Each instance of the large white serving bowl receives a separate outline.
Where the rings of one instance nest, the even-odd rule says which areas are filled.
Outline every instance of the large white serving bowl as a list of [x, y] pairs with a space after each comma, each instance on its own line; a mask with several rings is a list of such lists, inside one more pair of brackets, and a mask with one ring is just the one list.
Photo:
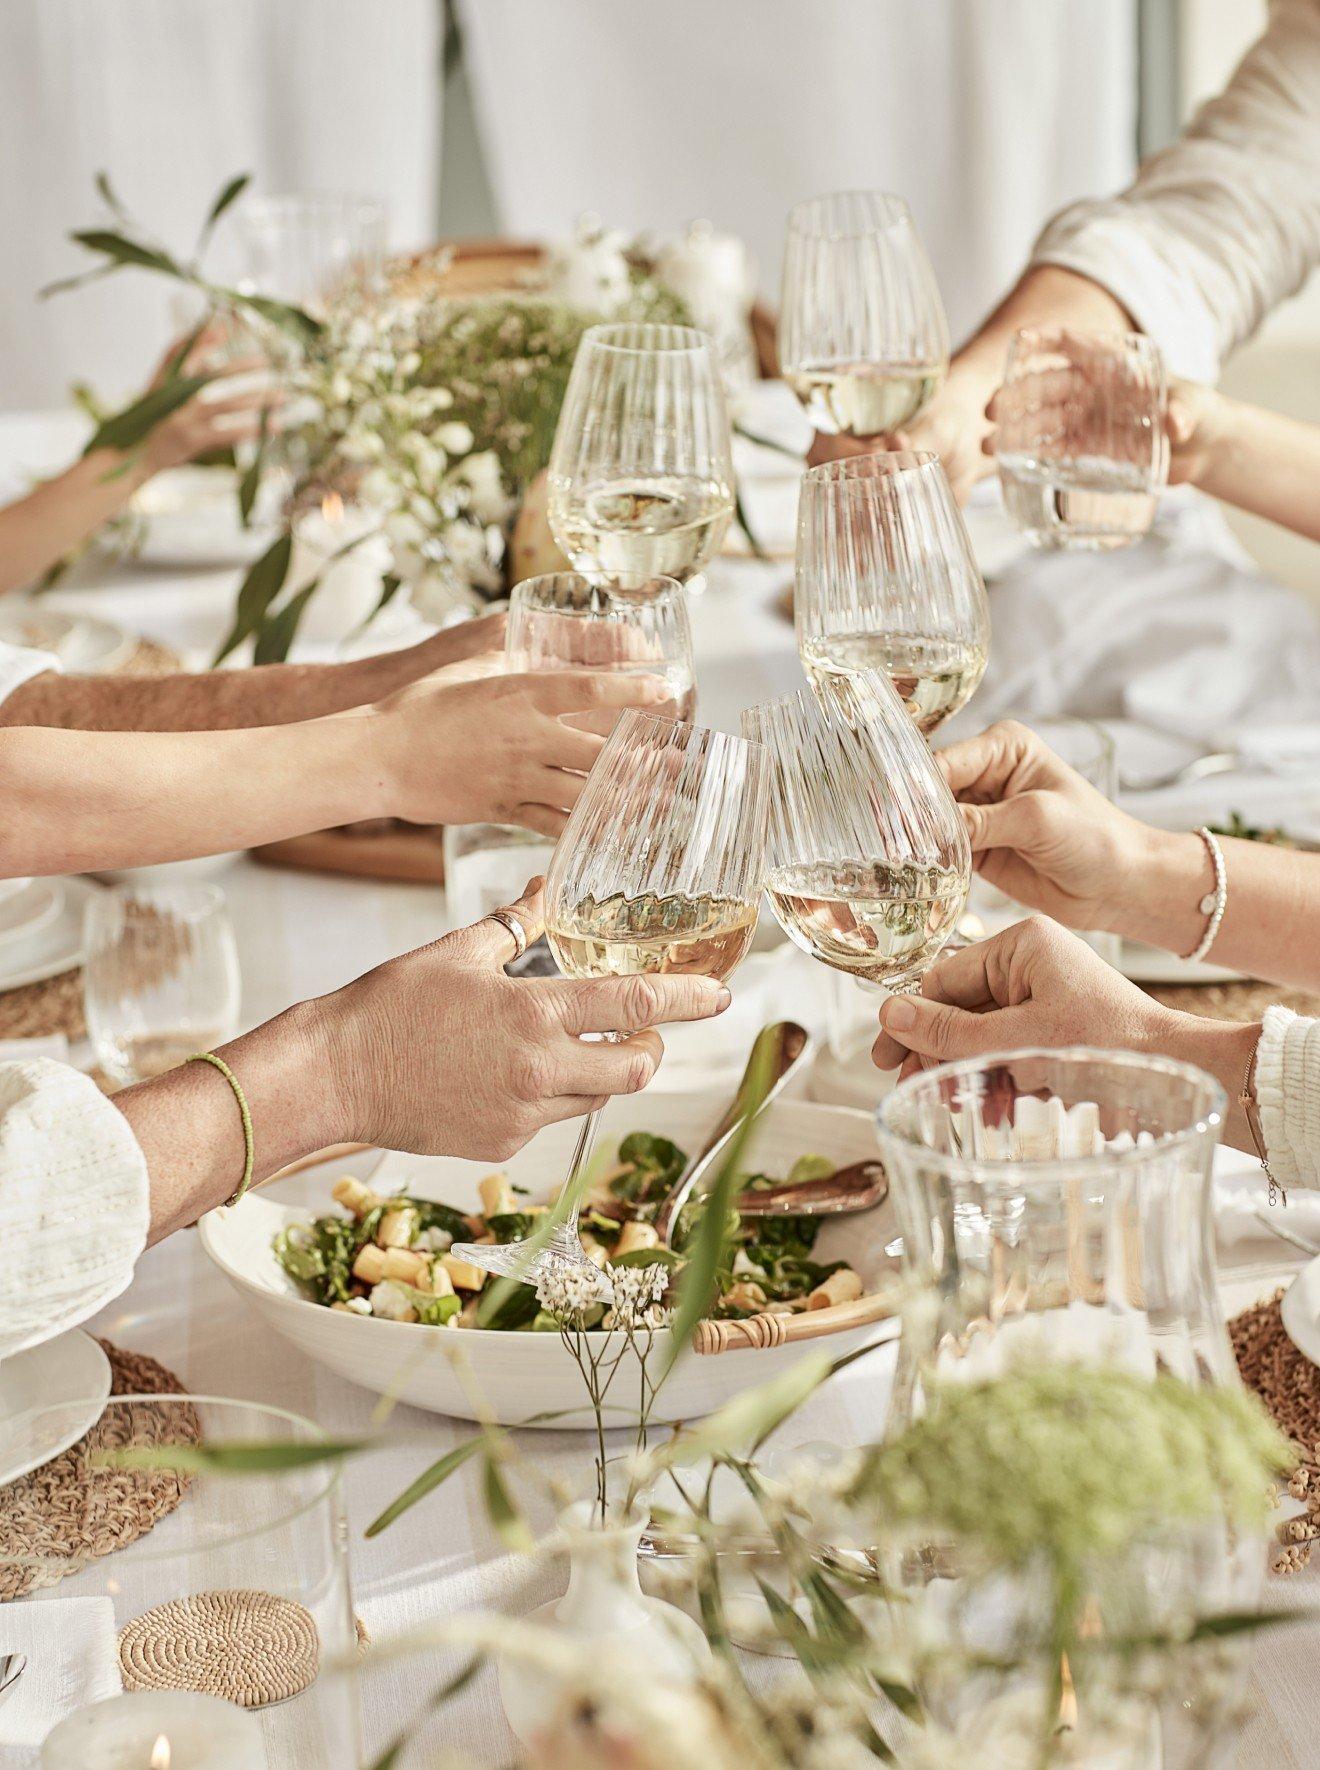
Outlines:
[[[274, 1328], [308, 1356], [363, 1387], [439, 1413], [476, 1420], [483, 1410], [502, 1424], [560, 1428], [592, 1425], [578, 1368], [556, 1334], [443, 1329], [381, 1320], [326, 1308], [304, 1298], [273, 1257], [272, 1236], [285, 1225], [334, 1208], [327, 1174], [324, 1202], [311, 1210], [251, 1194], [232, 1210], [209, 1213], [199, 1224], [204, 1251]], [[809, 1343], [704, 1356], [685, 1351], [663, 1387], [651, 1418], [661, 1422], [697, 1418], [824, 1346], [836, 1354], [896, 1336], [897, 1321], [888, 1320]], [[768, 1109], [749, 1142], [746, 1166], [783, 1175], [799, 1155], [815, 1153], [844, 1165], [878, 1153], [871, 1117], [861, 1110], [783, 1099]], [[724, 1104], [717, 1096], [667, 1094], [614, 1100], [603, 1113], [602, 1139], [619, 1138], [636, 1129], [666, 1135], [691, 1152], [697, 1148]], [[371, 1178], [379, 1192], [405, 1190], [470, 1211], [478, 1207], [477, 1186], [493, 1165], [445, 1158], [419, 1158], [387, 1152]], [[892, 1269], [883, 1247], [898, 1231], [888, 1200], [870, 1213], [827, 1221], [816, 1244], [820, 1259], [847, 1259], [871, 1285]], [[579, 1125], [549, 1126], [504, 1167], [513, 1183], [542, 1198], [563, 1179]], [[661, 1360], [668, 1352], [669, 1335], [658, 1333], [651, 1357]], [[624, 1408], [616, 1424], [630, 1423]]]

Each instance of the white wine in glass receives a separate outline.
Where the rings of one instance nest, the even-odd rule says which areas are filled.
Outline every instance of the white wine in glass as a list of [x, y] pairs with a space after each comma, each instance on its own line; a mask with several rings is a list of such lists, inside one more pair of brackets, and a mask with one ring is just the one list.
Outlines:
[[766, 889], [777, 920], [797, 945], [830, 967], [873, 983], [890, 985], [922, 972], [945, 943], [965, 905], [969, 882], [960, 872], [944, 868], [833, 859], [772, 869]]
[[716, 553], [735, 508], [730, 428], [722, 381], [708, 337], [688, 327], [620, 323], [589, 328], [580, 343], [557, 426], [549, 468], [548, 522], [561, 549], [578, 570], [610, 578], [622, 574], [662, 574], [686, 583]]
[[814, 682], [833, 675], [875, 669], [886, 673], [918, 730], [928, 737], [967, 703], [985, 671], [989, 647], [979, 636], [973, 639], [943, 638], [889, 631], [863, 632], [805, 637], [801, 645], [801, 660], [808, 676]]
[[572, 978], [664, 973], [691, 973], [725, 979], [745, 957], [756, 931], [756, 904], [724, 897], [644, 894], [636, 899], [617, 892], [602, 900], [588, 895], [557, 911], [557, 920], [547, 924], [546, 938], [562, 972]]
[[949, 356], [948, 328], [938, 285], [907, 205], [897, 196], [875, 190], [829, 193], [797, 205], [790, 213], [784, 254], [778, 336], [781, 372], [819, 432], [860, 437], [883, 436], [904, 427], [926, 407], [946, 378]]

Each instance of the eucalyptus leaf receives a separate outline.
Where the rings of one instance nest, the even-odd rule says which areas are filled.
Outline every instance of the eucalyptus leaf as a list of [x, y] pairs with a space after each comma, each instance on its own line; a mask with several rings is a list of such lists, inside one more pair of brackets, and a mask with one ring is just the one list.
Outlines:
[[365, 1529], [365, 1537], [371, 1538], [380, 1534], [391, 1525], [405, 1512], [440, 1486], [483, 1447], [484, 1439], [478, 1434], [453, 1449], [429, 1467]]
[[251, 528], [251, 519], [260, 487], [261, 479], [264, 468], [269, 434], [269, 407], [263, 406], [260, 411], [258, 437], [252, 459], [242, 475], [238, 487], [238, 507], [241, 525], [245, 530]]
[[320, 578], [315, 578], [265, 619], [257, 631], [253, 660], [257, 665], [284, 662], [287, 658], [306, 606], [320, 586]]
[[71, 233], [70, 238], [85, 249], [102, 254], [117, 267], [139, 267], [186, 280], [188, 275], [177, 262], [161, 249], [144, 244], [124, 234], [107, 229], [89, 229]]
[[238, 1440], [215, 1444], [133, 1446], [92, 1453], [92, 1460], [104, 1466], [136, 1468], [157, 1468], [218, 1475], [235, 1475], [284, 1472], [328, 1462], [333, 1462], [375, 1447], [374, 1439], [329, 1439], [309, 1442]]
[[84, 457], [100, 449], [126, 451], [137, 446], [161, 423], [196, 395], [214, 377], [178, 375], [164, 379], [129, 405], [100, 424], [84, 447]]
[[196, 250], [199, 257], [205, 248], [216, 224], [228, 209], [247, 188], [253, 176], [249, 173], [244, 173], [235, 176], [224, 186], [212, 204], [200, 231]]
[[98, 194], [121, 222], [131, 225], [131, 219], [125, 206], [114, 191], [108, 173], [102, 169], [95, 176], [94, 185]]
[[483, 1489], [488, 1515], [495, 1530], [506, 1547], [513, 1552], [524, 1553], [532, 1549], [534, 1542], [529, 1526], [511, 1494], [497, 1457], [487, 1444], [483, 1465]]
[[662, 1464], [690, 1465], [710, 1457], [737, 1456], [751, 1443], [764, 1437], [803, 1404], [830, 1374], [831, 1362], [825, 1353], [811, 1353], [763, 1384], [741, 1393], [686, 1432], [675, 1437], [656, 1454]]
[[259, 629], [269, 609], [284, 585], [292, 555], [292, 533], [286, 529], [249, 569], [239, 592], [233, 625], [212, 662], [218, 665], [246, 639]]
[[235, 289], [221, 287], [213, 292], [231, 305], [255, 314], [294, 339], [299, 346], [305, 346], [319, 337], [324, 328], [321, 322], [297, 305], [269, 297], [251, 294]]

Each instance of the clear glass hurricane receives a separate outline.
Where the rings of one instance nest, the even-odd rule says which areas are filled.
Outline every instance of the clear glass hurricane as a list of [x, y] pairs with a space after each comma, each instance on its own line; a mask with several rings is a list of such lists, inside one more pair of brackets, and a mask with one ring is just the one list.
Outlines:
[[[1226, 1103], [1219, 1083], [1195, 1068], [1155, 1056], [1077, 1048], [991, 1055], [922, 1071], [896, 1087], [877, 1110], [879, 1142], [903, 1233], [904, 1268], [911, 1292], [889, 1407], [890, 1433], [938, 1406], [939, 1391], [1053, 1364], [1116, 1367], [1140, 1380], [1172, 1377], [1191, 1387], [1239, 1383], [1216, 1283], [1210, 1169]], [[1015, 1668], [992, 1679], [936, 1669], [937, 1694], [963, 1726], [1029, 1694], [1033, 1713], [1063, 1684], [1060, 1723], [1092, 1743], [1118, 1713], [1101, 1652], [1086, 1654], [1093, 1689], [1040, 1633], [1058, 1595], [1044, 1590], [1034, 1565], [989, 1584], [956, 1545], [926, 1542], [891, 1558], [935, 1641], [947, 1641], [946, 1666], [965, 1668], [970, 1657]], [[1092, 1585], [1074, 1595], [1088, 1639], [1180, 1634], [1194, 1618], [1253, 1607], [1266, 1566], [1264, 1544], [1213, 1520], [1141, 1539], [1117, 1561], [1095, 1559]], [[1222, 1763], [1221, 1757], [1188, 1752], [1189, 1742], [1220, 1722], [1213, 1691], [1177, 1689], [1156, 1705], [1142, 1685], [1118, 1692], [1134, 1737], [1129, 1754], [1061, 1756], [1060, 1761], [1133, 1766]], [[1172, 1460], [1169, 1484], [1181, 1477], [1174, 1442], [1150, 1452]]]
[[629, 323], [590, 327], [579, 345], [557, 425], [549, 467], [548, 516], [556, 542], [574, 568], [603, 577], [663, 574], [687, 583], [717, 551], [735, 506], [729, 418], [719, 366], [707, 335], [684, 326]]
[[917, 416], [942, 385], [948, 368], [950, 334], [937, 281], [907, 204], [897, 195], [876, 191], [848, 191], [817, 196], [796, 206], [789, 215], [783, 264], [778, 339], [781, 372], [819, 432], [875, 437], [897, 431]]
[[506, 631], [505, 658], [508, 669], [525, 673], [550, 669], [587, 668], [660, 676], [671, 686], [673, 700], [654, 709], [671, 717], [690, 721], [696, 704], [692, 639], [684, 589], [674, 578], [625, 575], [604, 583], [581, 572], [559, 572], [526, 579], [513, 589]]
[[986, 670], [990, 632], [988, 603], [967, 530], [938, 455], [923, 451], [867, 454], [823, 464], [804, 474], [799, 495], [794, 607], [798, 647], [805, 671], [812, 677], [870, 669], [885, 670], [923, 736], [928, 737], [967, 703]]
[[1170, 466], [1166, 428], [1167, 389], [1163, 358], [1157, 345], [1145, 335], [1048, 328], [1019, 331], [1010, 346], [1003, 385], [996, 399], [995, 451], [1005, 509], [1033, 545], [1044, 548], [1108, 550], [1134, 544], [1149, 531]]
[[970, 850], [963, 819], [943, 777], [886, 676], [874, 670], [824, 678], [816, 688], [754, 707], [743, 713], [742, 732], [768, 750], [773, 764], [767, 890], [775, 916], [794, 943], [832, 968], [894, 991], [915, 990], [931, 961], [950, 937], [964, 908], [971, 876]]
[[[770, 782], [770, 760], [760, 746], [729, 735], [630, 710], [622, 715], [600, 755], [554, 852], [545, 887], [546, 935], [561, 972], [572, 979], [686, 973], [727, 979], [750, 949], [763, 885]], [[552, 1274], [574, 1274], [589, 1280], [597, 1295], [608, 1298], [609, 1283], [583, 1252], [578, 1235], [578, 1206], [599, 1115], [586, 1117], [566, 1180], [570, 1198], [566, 1219], [538, 1252], [524, 1243], [463, 1245], [452, 1251], [486, 1270], [536, 1283]], [[624, 1036], [602, 1026], [594, 1034], [605, 1039]]]

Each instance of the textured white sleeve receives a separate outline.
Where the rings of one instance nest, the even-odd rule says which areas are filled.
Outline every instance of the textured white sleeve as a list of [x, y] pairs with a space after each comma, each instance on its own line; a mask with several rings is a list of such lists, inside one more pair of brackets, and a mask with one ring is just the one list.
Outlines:
[[126, 1289], [145, 1242], [148, 1223], [148, 1175], [144, 1156], [126, 1120], [87, 1076], [49, 1058], [0, 1063], [0, 1359], [78, 1325]]
[[55, 655], [35, 649], [17, 646], [0, 641], [0, 703], [24, 683], [33, 677], [50, 671], [59, 672], [62, 666]]
[[1224, 358], [1255, 331], [1269, 311], [1298, 289], [1320, 260], [1320, 0], [1273, 0], [1268, 28], [1241, 63], [1224, 92], [1201, 108], [1178, 141], [1145, 162], [1131, 188], [1112, 199], [1073, 204], [1048, 223], [1033, 251], [1032, 263], [1062, 265], [1102, 285], [1127, 307], [1138, 327], [1158, 342], [1173, 373], [1204, 382], [1216, 381]]
[[1266, 1010], [1256, 1061], [1255, 1088], [1271, 1171], [1281, 1187], [1320, 1188], [1320, 1019], [1304, 1018], [1279, 1005]]

